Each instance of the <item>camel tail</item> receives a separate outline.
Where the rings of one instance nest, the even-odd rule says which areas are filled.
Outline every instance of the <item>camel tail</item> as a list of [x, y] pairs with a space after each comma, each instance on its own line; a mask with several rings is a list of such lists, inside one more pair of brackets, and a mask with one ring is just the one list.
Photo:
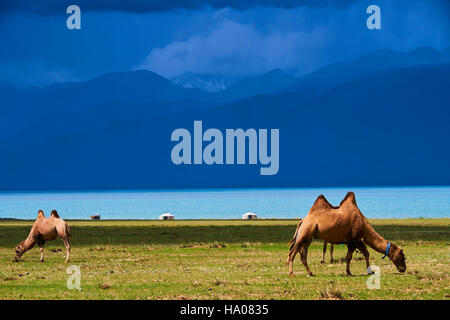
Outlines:
[[292, 252], [295, 245], [295, 244], [297, 237], [299, 229], [303, 221], [304, 220], [300, 220], [300, 222], [299, 222], [296, 230], [293, 237], [288, 244], [289, 246], [290, 244], [290, 253]]

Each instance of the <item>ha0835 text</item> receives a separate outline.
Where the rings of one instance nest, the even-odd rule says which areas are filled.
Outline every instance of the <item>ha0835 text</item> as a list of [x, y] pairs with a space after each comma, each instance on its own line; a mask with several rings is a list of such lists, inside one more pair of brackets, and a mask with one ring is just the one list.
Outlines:
[[251, 304], [245, 305], [247, 304], [229, 305], [225, 304], [224, 308], [223, 310], [225, 315], [267, 315], [269, 314], [269, 310], [268, 305]]

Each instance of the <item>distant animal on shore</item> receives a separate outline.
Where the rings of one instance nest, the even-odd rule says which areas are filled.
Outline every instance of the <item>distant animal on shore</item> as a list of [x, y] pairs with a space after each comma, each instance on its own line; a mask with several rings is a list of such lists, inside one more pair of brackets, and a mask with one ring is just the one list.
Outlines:
[[335, 207], [330, 204], [323, 195], [319, 196], [310, 210], [307, 216], [299, 222], [295, 233], [292, 239], [287, 262], [290, 276], [294, 276], [293, 271], [293, 261], [297, 253], [300, 252], [301, 260], [306, 269], [308, 276], [313, 275], [307, 264], [307, 258], [308, 248], [313, 238], [321, 239], [332, 244], [346, 244], [348, 249], [346, 257], [346, 274], [351, 276], [350, 267], [353, 253], [357, 248], [364, 256], [368, 273], [370, 273], [369, 253], [366, 247], [366, 244], [378, 252], [382, 253], [390, 259], [394, 264], [399, 272], [405, 272], [406, 268], [405, 257], [402, 249], [385, 239], [377, 233], [360, 211], [356, 203], [354, 192], [349, 192], [341, 202], [339, 207]]
[[50, 218], [46, 218], [43, 211], [39, 209], [37, 218], [35, 221], [27, 238], [19, 243], [15, 249], [16, 254], [15, 259], [16, 262], [20, 261], [23, 254], [27, 251], [31, 249], [37, 244], [40, 248], [40, 262], [44, 262], [44, 245], [46, 241], [50, 241], [60, 237], [63, 241], [66, 248], [66, 264], [69, 260], [71, 246], [69, 239], [71, 236], [69, 225], [64, 220], [60, 218], [56, 210], [52, 210]]
[[91, 220], [100, 220], [101, 218], [102, 217], [98, 214], [96, 215], [94, 215], [90, 216]]

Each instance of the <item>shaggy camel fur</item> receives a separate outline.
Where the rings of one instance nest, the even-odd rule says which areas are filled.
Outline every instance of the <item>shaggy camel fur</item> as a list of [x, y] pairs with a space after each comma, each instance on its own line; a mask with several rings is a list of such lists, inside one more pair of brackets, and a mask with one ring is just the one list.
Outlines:
[[15, 261], [18, 262], [24, 253], [32, 248], [37, 244], [40, 248], [40, 262], [44, 262], [44, 247], [45, 241], [50, 241], [60, 237], [63, 241], [66, 248], [66, 263], [69, 261], [70, 249], [71, 248], [69, 240], [71, 236], [70, 229], [67, 223], [60, 218], [56, 210], [52, 210], [50, 218], [46, 218], [43, 211], [39, 209], [38, 215], [27, 238], [18, 244], [15, 250], [16, 252]]
[[333, 244], [346, 244], [348, 249], [346, 257], [346, 274], [350, 276], [350, 264], [353, 253], [357, 248], [364, 256], [368, 272], [370, 273], [369, 253], [366, 247], [366, 244], [378, 252], [385, 254], [394, 264], [399, 272], [405, 272], [406, 268], [405, 260], [405, 256], [402, 249], [389, 242], [377, 233], [360, 211], [356, 203], [354, 192], [349, 192], [341, 202], [339, 207], [333, 207], [326, 199], [323, 195], [319, 196], [305, 218], [300, 221], [291, 242], [290, 250], [287, 262], [290, 276], [294, 276], [293, 271], [293, 261], [297, 253], [300, 252], [301, 260], [306, 269], [308, 276], [313, 275], [307, 264], [307, 256], [308, 248], [313, 238], [318, 238]]

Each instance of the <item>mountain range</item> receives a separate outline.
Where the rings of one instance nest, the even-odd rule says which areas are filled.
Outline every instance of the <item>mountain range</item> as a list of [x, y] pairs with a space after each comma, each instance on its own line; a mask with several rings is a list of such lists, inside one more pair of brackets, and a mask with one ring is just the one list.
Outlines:
[[[410, 52], [380, 51], [371, 52], [354, 61], [330, 65], [298, 78], [279, 70], [239, 80], [219, 92], [183, 87], [150, 71], [139, 71], [110, 73], [88, 81], [56, 84], [42, 88], [20, 88], [0, 85], [0, 155], [0, 190], [164, 188], [211, 187], [282, 187], [372, 185], [437, 185], [450, 183], [450, 151], [445, 147], [450, 136], [448, 79], [450, 75], [449, 50], [438, 51], [431, 48], [420, 48]], [[173, 144], [170, 140], [171, 132], [178, 127], [192, 129], [194, 120], [202, 120], [205, 128], [280, 128], [280, 172], [274, 176], [258, 175], [259, 166], [249, 165], [222, 166], [218, 165], [175, 165], [169, 160]]]
[[205, 74], [186, 72], [170, 79], [173, 83], [179, 86], [187, 88], [193, 88], [200, 89], [207, 92], [217, 92], [225, 90], [233, 84], [242, 79], [242, 77], [237, 76], [233, 76], [221, 74]]

